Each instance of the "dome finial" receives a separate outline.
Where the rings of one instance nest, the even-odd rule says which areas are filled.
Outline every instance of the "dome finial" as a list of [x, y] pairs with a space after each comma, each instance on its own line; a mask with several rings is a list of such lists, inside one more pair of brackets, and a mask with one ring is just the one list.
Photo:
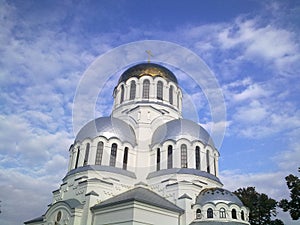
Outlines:
[[148, 58], [148, 63], [150, 63], [150, 57], [153, 57], [151, 50], [145, 50], [146, 54], [147, 52]]

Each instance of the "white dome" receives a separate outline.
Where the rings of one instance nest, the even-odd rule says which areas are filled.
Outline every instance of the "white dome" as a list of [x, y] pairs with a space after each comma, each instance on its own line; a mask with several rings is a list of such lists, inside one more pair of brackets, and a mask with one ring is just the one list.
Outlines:
[[241, 207], [243, 204], [239, 198], [236, 195], [229, 191], [225, 189], [221, 188], [209, 188], [202, 191], [201, 191], [196, 200], [196, 204], [203, 205], [207, 204], [208, 203], [212, 203], [216, 204], [220, 202], [222, 202], [228, 204], [235, 204]]
[[89, 122], [84, 126], [81, 129], [78, 133], [75, 139], [75, 143], [80, 142], [87, 138], [93, 139], [94, 138], [98, 136], [103, 136], [107, 138], [108, 139], [114, 137], [118, 138], [119, 139], [123, 142], [129, 142], [133, 147], [136, 143], [136, 138], [135, 133], [132, 128], [128, 124], [121, 120], [113, 117], [101, 117], [96, 119]]
[[214, 148], [214, 144], [212, 139], [208, 133], [203, 127], [196, 123], [192, 121], [184, 119], [177, 119], [167, 122], [168, 123], [162, 125], [156, 129], [152, 137], [152, 145], [154, 145], [160, 143], [160, 144], [168, 140], [177, 140], [181, 138], [185, 138], [189, 140], [190, 141], [194, 141], [198, 140], [202, 142], [203, 144], [207, 145], [207, 144]]

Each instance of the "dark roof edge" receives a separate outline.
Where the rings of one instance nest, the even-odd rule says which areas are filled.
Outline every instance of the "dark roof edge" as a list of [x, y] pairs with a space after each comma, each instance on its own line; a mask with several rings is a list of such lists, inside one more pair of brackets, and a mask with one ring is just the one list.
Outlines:
[[211, 174], [204, 171], [188, 168], [174, 168], [170, 169], [165, 169], [149, 173], [147, 177], [147, 179], [151, 179], [152, 178], [161, 176], [171, 174], [189, 174], [193, 175], [200, 176], [210, 179], [217, 182], [222, 185], [222, 184], [219, 178]]
[[130, 171], [124, 170], [120, 168], [108, 166], [100, 165], [87, 165], [89, 166], [85, 166], [79, 167], [68, 172], [66, 175], [63, 179], [64, 182], [66, 178], [71, 175], [82, 172], [90, 170], [98, 171], [102, 171], [114, 173], [120, 174], [128, 177], [136, 179], [136, 177], [135, 173]]
[[44, 216], [40, 216], [40, 217], [35, 218], [24, 222], [24, 224], [28, 224], [36, 222], [40, 222], [44, 220]]

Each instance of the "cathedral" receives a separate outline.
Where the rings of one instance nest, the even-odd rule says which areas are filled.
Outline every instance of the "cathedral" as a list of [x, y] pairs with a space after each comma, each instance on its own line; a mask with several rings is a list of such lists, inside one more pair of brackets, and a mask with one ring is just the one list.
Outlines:
[[69, 161], [68, 170], [59, 188], [53, 191], [53, 199], [44, 215], [25, 222], [28, 225], [219, 225], [223, 224], [232, 225], [249, 225], [249, 209], [245, 207], [239, 198], [228, 190], [222, 188], [222, 184], [218, 176], [218, 164], [219, 154], [209, 133], [197, 123], [182, 117], [182, 103], [183, 95], [175, 74], [169, 69], [158, 63], [142, 62], [126, 69], [121, 75], [113, 92], [114, 101], [111, 116], [98, 118], [89, 122], [81, 128], [69, 150]]

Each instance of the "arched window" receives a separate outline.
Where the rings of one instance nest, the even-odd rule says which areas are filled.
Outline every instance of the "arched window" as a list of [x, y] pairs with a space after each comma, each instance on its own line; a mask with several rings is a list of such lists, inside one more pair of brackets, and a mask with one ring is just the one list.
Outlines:
[[213, 218], [213, 212], [212, 208], [208, 208], [207, 211], [207, 218]]
[[196, 219], [201, 219], [202, 215], [201, 214], [201, 209], [197, 209], [196, 212]]
[[121, 92], [120, 101], [121, 104], [124, 100], [124, 87], [122, 84], [121, 88]]
[[170, 86], [169, 91], [169, 100], [170, 104], [173, 104], [173, 86]]
[[226, 218], [226, 212], [224, 208], [220, 208], [219, 212], [220, 216], [220, 218]]
[[86, 148], [84, 160], [83, 166], [86, 166], [88, 163], [89, 152], [90, 148], [90, 144], [88, 143], [87, 142]]
[[116, 164], [117, 150], [117, 144], [113, 143], [111, 147], [110, 163], [110, 166], [115, 166]]
[[209, 150], [207, 150], [206, 154], [206, 158], [207, 172], [210, 173], [210, 161]]
[[128, 147], [125, 147], [124, 151], [123, 162], [123, 169], [126, 170], [127, 170], [128, 156]]
[[150, 85], [150, 81], [148, 80], [144, 80], [143, 85], [143, 93], [142, 97], [145, 99], [149, 99]]
[[131, 81], [130, 88], [130, 100], [131, 100], [135, 99], [136, 93], [136, 82], [135, 81]]
[[80, 153], [80, 147], [78, 147], [77, 152], [76, 160], [75, 165], [75, 170], [78, 166], [79, 159]]
[[232, 209], [231, 213], [232, 217], [232, 219], [237, 219], [237, 214], [236, 209]]
[[157, 99], [162, 100], [163, 100], [163, 85], [162, 81], [158, 81], [157, 86]]
[[198, 146], [196, 146], [195, 153], [196, 168], [198, 170], [200, 170], [200, 147]]
[[103, 152], [104, 143], [101, 141], [102, 142], [98, 142], [97, 147], [95, 162], [96, 165], [101, 165], [102, 160]]
[[169, 145], [168, 148], [167, 163], [168, 161], [167, 166], [168, 170], [169, 169], [173, 167], [173, 149], [171, 145]]
[[245, 220], [244, 213], [243, 209], [241, 212], [241, 219], [244, 220]]
[[182, 168], [186, 168], [188, 167], [187, 162], [187, 148], [186, 144], [182, 144], [181, 147], [181, 166]]
[[160, 154], [160, 148], [157, 148], [157, 152], [156, 165], [156, 170], [159, 171], [160, 169], [160, 156], [161, 152]]

